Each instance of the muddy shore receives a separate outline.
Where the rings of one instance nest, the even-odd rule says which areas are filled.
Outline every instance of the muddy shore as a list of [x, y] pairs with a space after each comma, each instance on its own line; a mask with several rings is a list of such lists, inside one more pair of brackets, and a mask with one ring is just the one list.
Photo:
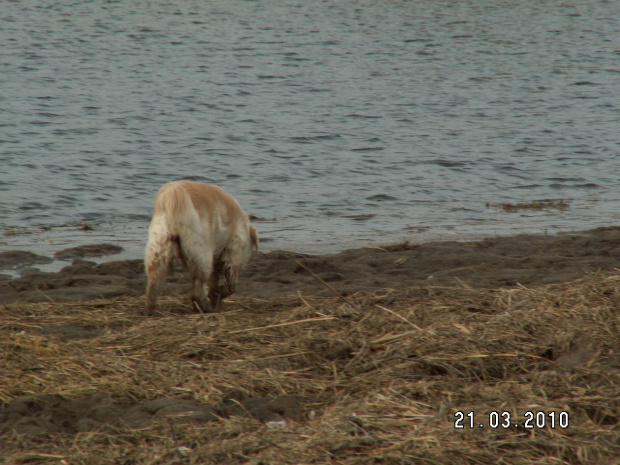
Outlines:
[[[583, 232], [554, 235], [523, 235], [490, 238], [473, 242], [444, 241], [419, 244], [405, 243], [380, 247], [354, 249], [327, 255], [305, 255], [281, 251], [259, 253], [243, 271], [238, 288], [237, 296], [270, 299], [291, 295], [329, 295], [330, 291], [294, 261], [295, 258], [343, 295], [383, 288], [407, 288], [419, 286], [466, 286], [483, 289], [540, 285], [572, 280], [591, 272], [613, 270], [620, 265], [620, 227], [606, 227]], [[142, 260], [110, 261], [98, 264], [90, 258], [118, 252], [119, 247], [111, 243], [79, 246], [56, 252], [53, 258], [24, 252], [0, 252], [0, 303], [23, 302], [67, 302], [127, 295], [143, 296], [146, 282]], [[189, 292], [189, 277], [179, 268], [164, 287], [164, 295], [182, 295]], [[67, 265], [59, 273], [38, 272], [36, 265], [54, 260], [67, 260]], [[15, 278], [1, 272], [7, 270], [21, 269], [23, 276]]]

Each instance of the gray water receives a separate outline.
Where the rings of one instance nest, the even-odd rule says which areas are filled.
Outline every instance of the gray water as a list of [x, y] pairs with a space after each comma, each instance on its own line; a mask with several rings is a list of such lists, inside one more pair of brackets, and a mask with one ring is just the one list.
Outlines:
[[[0, 8], [0, 225], [25, 228], [26, 234], [0, 236], [0, 247], [55, 250], [63, 246], [104, 240], [125, 244], [131, 257], [141, 255], [154, 196], [162, 183], [183, 178], [218, 184], [236, 196], [248, 213], [270, 220], [257, 223], [265, 247], [319, 252], [406, 239], [415, 241], [535, 232], [579, 230], [620, 223], [620, 2], [593, 0], [559, 2], [554, 0], [260, 1], [222, 0], [1, 2]], [[509, 213], [491, 204], [529, 202], [542, 199], [566, 200], [571, 208]], [[95, 225], [93, 231], [83, 232], [75, 226], [79, 221]]]

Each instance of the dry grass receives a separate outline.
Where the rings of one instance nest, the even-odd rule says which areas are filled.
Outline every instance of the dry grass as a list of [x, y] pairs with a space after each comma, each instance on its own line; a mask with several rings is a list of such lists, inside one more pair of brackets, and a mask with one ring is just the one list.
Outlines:
[[[27, 435], [5, 430], [0, 445], [0, 463], [161, 464], [245, 463], [438, 464], [617, 464], [620, 453], [620, 293], [620, 275], [597, 275], [564, 284], [530, 289], [473, 290], [468, 288], [420, 288], [351, 295], [348, 303], [336, 298], [297, 297], [272, 301], [233, 299], [223, 314], [192, 315], [185, 300], [167, 298], [168, 316], [152, 318], [137, 315], [144, 298], [123, 298], [71, 304], [44, 303], [6, 306], [0, 315], [0, 403], [6, 405], [27, 394], [59, 394], [71, 399], [106, 392], [114, 397], [141, 400], [164, 398], [190, 399], [203, 404], [216, 404], [228, 390], [241, 390], [252, 396], [294, 396], [303, 404], [297, 419], [263, 423], [252, 417], [234, 416], [204, 423], [160, 420], [138, 429], [122, 428], [66, 434]], [[569, 412], [569, 427], [546, 427], [523, 428], [525, 412]], [[509, 411], [518, 427], [489, 427], [489, 413]], [[455, 429], [456, 411], [475, 412], [476, 428]], [[68, 337], [72, 330], [83, 330], [82, 338]]]

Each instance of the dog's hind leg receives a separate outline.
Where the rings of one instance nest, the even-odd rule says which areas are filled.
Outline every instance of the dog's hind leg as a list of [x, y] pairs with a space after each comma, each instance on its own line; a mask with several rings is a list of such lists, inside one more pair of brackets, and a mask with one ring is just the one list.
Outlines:
[[177, 252], [178, 247], [174, 239], [169, 232], [165, 218], [156, 216], [153, 220], [149, 229], [149, 239], [146, 247], [145, 260], [145, 267], [148, 279], [146, 298], [146, 314], [157, 314], [156, 307], [156, 302], [158, 291], [162, 283], [168, 274], [173, 260]]

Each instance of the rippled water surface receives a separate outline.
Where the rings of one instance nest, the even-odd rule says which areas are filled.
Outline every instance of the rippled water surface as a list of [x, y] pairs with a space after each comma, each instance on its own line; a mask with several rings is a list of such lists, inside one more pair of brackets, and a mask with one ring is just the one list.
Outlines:
[[[144, 242], [154, 195], [161, 184], [181, 177], [218, 184], [236, 196], [248, 213], [273, 221], [257, 223], [266, 247], [317, 252], [376, 242], [583, 229], [620, 222], [620, 2], [587, 0], [575, 2], [505, 0], [305, 1], [74, 1], [42, 2], [28, 0], [2, 3], [0, 19], [0, 222], [3, 226], [70, 225], [80, 221], [96, 224], [95, 230], [78, 236], [69, 232], [0, 237], [6, 248], [42, 243], [90, 241], [95, 237], [124, 242], [138, 251]], [[507, 212], [493, 204], [529, 202], [542, 199], [568, 200], [570, 208]]]

